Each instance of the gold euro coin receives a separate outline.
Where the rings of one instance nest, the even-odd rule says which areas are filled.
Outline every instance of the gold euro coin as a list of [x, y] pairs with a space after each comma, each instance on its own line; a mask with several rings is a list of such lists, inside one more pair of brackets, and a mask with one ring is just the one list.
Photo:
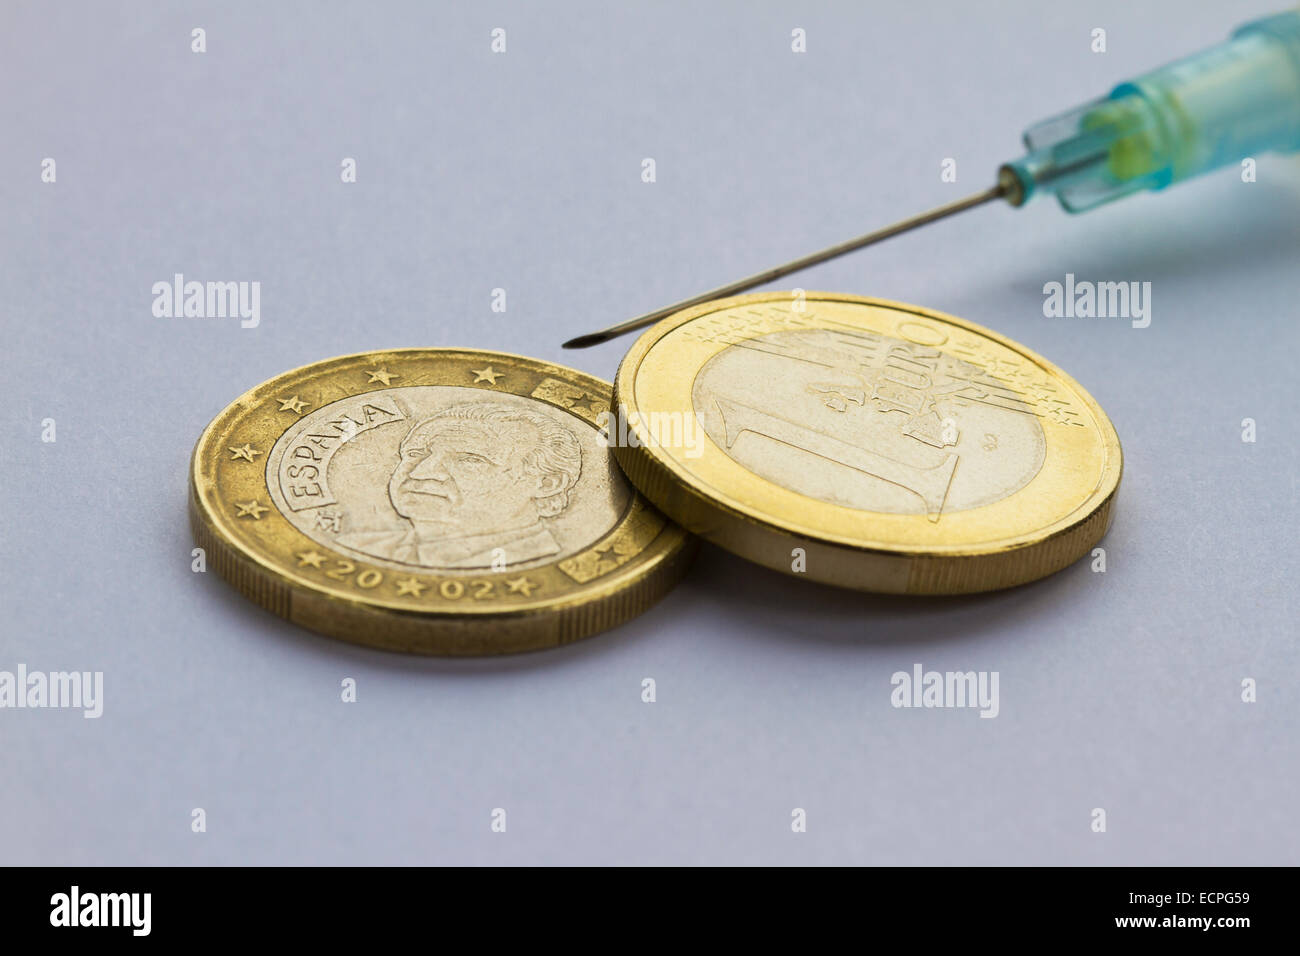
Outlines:
[[597, 423], [610, 407], [611, 385], [569, 368], [498, 352], [430, 348], [359, 353], [291, 370], [250, 390], [219, 414], [203, 432], [192, 455], [190, 490], [191, 526], [208, 562], [244, 596], [286, 619], [329, 636], [387, 650], [450, 656], [507, 653], [560, 645], [615, 626], [642, 612], [668, 591], [688, 567], [696, 542], [628, 486]]
[[760, 565], [833, 585], [887, 593], [954, 594], [1009, 587], [1050, 575], [1089, 553], [1109, 526], [1122, 468], [1120, 442], [1102, 409], [1078, 384], [1051, 363], [1009, 339], [961, 319], [906, 304], [839, 294], [801, 292], [748, 295], [706, 303], [662, 320], [639, 338], [619, 367], [607, 432], [618, 440], [614, 453], [634, 486], [684, 528]]

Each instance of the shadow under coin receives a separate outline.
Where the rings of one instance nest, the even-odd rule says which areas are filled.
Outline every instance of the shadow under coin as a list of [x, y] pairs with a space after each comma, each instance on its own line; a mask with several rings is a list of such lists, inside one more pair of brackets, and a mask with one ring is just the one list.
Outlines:
[[1058, 628], [1062, 608], [1072, 603], [1071, 595], [1082, 587], [1077, 574], [1077, 564], [1041, 580], [1010, 589], [958, 596], [916, 596], [867, 593], [829, 586], [764, 568], [706, 543], [683, 587], [725, 606], [736, 622], [734, 630], [747, 638], [877, 648], [890, 645], [926, 646], [1024, 630], [1027, 623], [1051, 621]]

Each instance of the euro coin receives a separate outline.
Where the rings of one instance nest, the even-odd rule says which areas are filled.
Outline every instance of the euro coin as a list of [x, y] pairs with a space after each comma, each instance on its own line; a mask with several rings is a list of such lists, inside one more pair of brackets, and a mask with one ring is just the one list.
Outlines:
[[408, 349], [347, 355], [292, 370], [253, 388], [220, 413], [200, 435], [190, 464], [190, 514], [193, 533], [209, 564], [248, 599], [297, 624], [344, 640], [388, 650], [441, 655], [499, 654], [556, 646], [611, 628], [641, 613], [669, 590], [685, 571], [696, 542], [633, 490], [619, 472], [598, 422], [609, 409], [612, 386], [581, 372], [505, 353], [451, 349]]
[[703, 538], [766, 567], [834, 585], [887, 593], [952, 594], [1009, 587], [1050, 575], [1089, 553], [1109, 527], [1122, 468], [1120, 443], [1110, 421], [1086, 391], [1053, 364], [1007, 338], [961, 319], [906, 304], [839, 294], [798, 292], [747, 295], [696, 306], [661, 321], [638, 339], [618, 369], [608, 432], [619, 439], [614, 454], [633, 484], [672, 519]]

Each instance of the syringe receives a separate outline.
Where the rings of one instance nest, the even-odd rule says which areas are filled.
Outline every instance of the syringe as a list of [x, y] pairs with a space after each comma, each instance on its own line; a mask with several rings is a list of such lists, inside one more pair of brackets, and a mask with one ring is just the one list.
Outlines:
[[565, 341], [564, 348], [586, 348], [651, 324], [682, 309], [741, 292], [996, 199], [1004, 199], [1017, 208], [1038, 194], [1054, 194], [1064, 209], [1075, 214], [1138, 191], [1160, 189], [1208, 171], [1264, 153], [1300, 151], [1300, 13], [1299, 9], [1252, 21], [1238, 28], [1226, 42], [1118, 85], [1107, 96], [1030, 127], [1023, 135], [1028, 154], [999, 168], [996, 184], [984, 191], [594, 333]]

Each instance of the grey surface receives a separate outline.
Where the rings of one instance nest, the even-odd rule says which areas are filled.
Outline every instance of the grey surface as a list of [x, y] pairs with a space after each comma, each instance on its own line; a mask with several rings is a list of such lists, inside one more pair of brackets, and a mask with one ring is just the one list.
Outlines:
[[[104, 717], [54, 710], [0, 710], [0, 863], [1297, 863], [1296, 376], [1300, 160], [1262, 157], [1254, 185], [1229, 172], [1072, 219], [1053, 205], [984, 209], [784, 283], [906, 300], [987, 324], [1062, 364], [1112, 415], [1127, 457], [1105, 575], [1082, 563], [1036, 585], [967, 600], [883, 599], [784, 578], [707, 547], [686, 582], [648, 614], [617, 631], [556, 652], [479, 663], [405, 659], [318, 638], [251, 606], [213, 574], [192, 574], [185, 508], [187, 455], [204, 424], [245, 389], [288, 368], [349, 351], [453, 344], [521, 352], [611, 377], [630, 338], [584, 353], [562, 353], [560, 340], [983, 187], [1027, 123], [1106, 91], [1114, 81], [1219, 40], [1269, 4], [746, 4], [7, 4], [0, 24], [3, 400], [0, 470], [0, 668], [103, 670]], [[891, 708], [889, 675], [918, 663], [937, 670], [998, 670], [1002, 713]], [[151, 286], [180, 270], [189, 278], [262, 282], [262, 323], [153, 317]], [[1044, 318], [1042, 286], [1069, 273], [1085, 279], [1153, 282], [1153, 322]], [[357, 157], [359, 183], [339, 183], [342, 157]], [[957, 157], [959, 183], [940, 183], [939, 163]], [[208, 53], [190, 53], [191, 27], [207, 29]], [[506, 55], [488, 51], [494, 26], [508, 29]], [[1108, 29], [1109, 53], [1089, 52], [1095, 26]], [[807, 29], [808, 53], [790, 53], [791, 28]], [[40, 183], [41, 158], [56, 158], [58, 183]], [[492, 288], [508, 289], [508, 313], [490, 312]], [[342, 678], [358, 680], [358, 703], [340, 702]], [[1240, 702], [1242, 678], [1258, 680], [1258, 703]], [[658, 182], [640, 182], [641, 158], [656, 158]], [[1108, 833], [1091, 832], [1091, 808], [1107, 809]], [[808, 833], [791, 833], [793, 807], [807, 809]], [[494, 807], [508, 810], [507, 833], [490, 832]], [[642, 678], [657, 680], [658, 702], [641, 703]], [[1257, 443], [1240, 441], [1242, 418], [1258, 421]], [[207, 810], [207, 833], [190, 832], [193, 807]], [[57, 443], [40, 441], [42, 419], [57, 420]]]

